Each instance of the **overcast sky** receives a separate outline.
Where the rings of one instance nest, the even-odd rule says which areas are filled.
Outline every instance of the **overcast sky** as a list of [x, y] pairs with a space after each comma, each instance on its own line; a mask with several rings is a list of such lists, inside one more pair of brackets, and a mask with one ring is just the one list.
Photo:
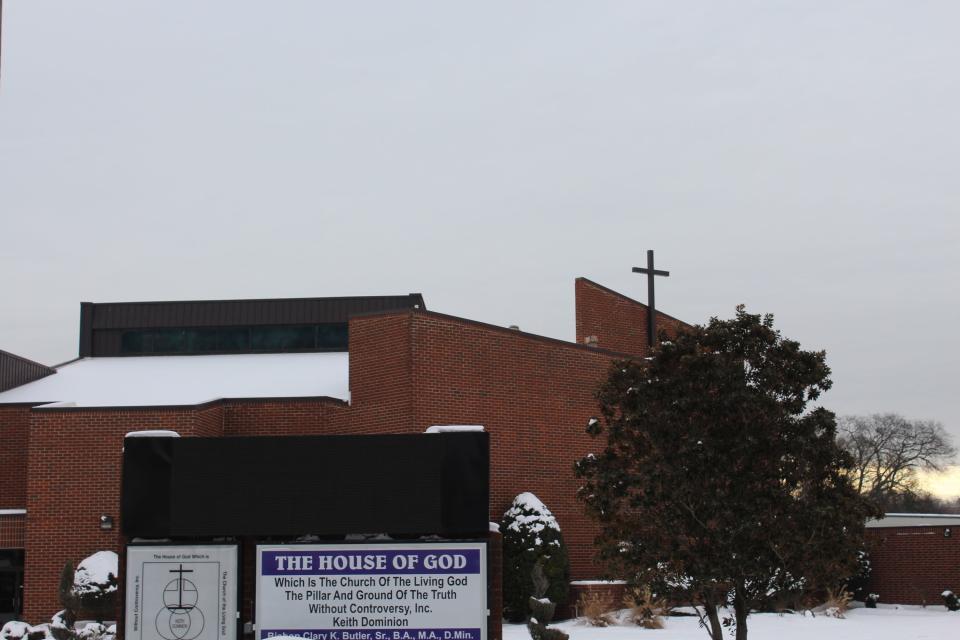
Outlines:
[[422, 292], [430, 309], [566, 339], [574, 337], [573, 279], [582, 275], [645, 301], [645, 280], [629, 271], [651, 247], [670, 278], [658, 281], [658, 307], [691, 323], [733, 314], [736, 303], [776, 315], [778, 327], [808, 348], [827, 349], [835, 386], [823, 402], [838, 413], [890, 411], [942, 421], [960, 441], [958, 377], [960, 241], [960, 4], [954, 1], [740, 2], [420, 2], [5, 0], [0, 87], [0, 348], [51, 364], [76, 356], [80, 301], [358, 295]]

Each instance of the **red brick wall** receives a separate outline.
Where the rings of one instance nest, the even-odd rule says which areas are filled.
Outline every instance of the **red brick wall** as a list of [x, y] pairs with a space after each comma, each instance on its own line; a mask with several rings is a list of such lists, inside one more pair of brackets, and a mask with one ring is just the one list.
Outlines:
[[[97, 550], [119, 550], [121, 545], [119, 503], [123, 436], [130, 431], [149, 429], [171, 429], [185, 436], [218, 434], [216, 417], [219, 407], [202, 407], [121, 410], [87, 409], [34, 410], [31, 415], [27, 477], [27, 543], [25, 555], [25, 619], [35, 622], [45, 621], [60, 608], [57, 595], [60, 572], [66, 561], [78, 562]], [[107, 532], [99, 528], [100, 514], [113, 515], [115, 527]]]
[[350, 387], [351, 399], [349, 415], [342, 415], [336, 426], [343, 433], [408, 433], [415, 429], [413, 425], [414, 398], [412, 383], [413, 372], [412, 367], [411, 315], [407, 313], [355, 317], [351, 319], [349, 328], [350, 350]]
[[[648, 306], [584, 278], [578, 278], [575, 282], [576, 328], [576, 339], [581, 345], [588, 336], [596, 336], [598, 340], [597, 346], [616, 351], [641, 355], [645, 355], [648, 349], [647, 330]], [[657, 331], [665, 331], [670, 335], [676, 335], [677, 330], [686, 324], [662, 313], [657, 312]]]
[[25, 515], [21, 514], [0, 514], [0, 549], [15, 549], [24, 548], [25, 544]]
[[26, 504], [27, 450], [30, 412], [30, 406], [0, 407], [0, 509], [24, 508]]
[[336, 399], [310, 399], [236, 400], [224, 401], [223, 406], [223, 436], [320, 435], [331, 433], [332, 416], [347, 409], [347, 405]]
[[214, 402], [209, 404], [198, 407], [192, 416], [194, 421], [191, 432], [185, 433], [180, 434], [201, 437], [221, 437], [225, 435], [224, 418], [224, 408], [220, 402]]
[[[942, 604], [941, 592], [948, 589], [960, 594], [960, 527], [913, 527], [866, 529], [872, 569], [869, 590], [880, 595], [880, 603], [915, 604]], [[945, 537], [944, 533], [947, 528], [951, 528], [951, 537]]]
[[572, 474], [574, 461], [601, 446], [584, 432], [588, 420], [598, 412], [594, 394], [617, 354], [427, 312], [414, 312], [412, 332], [414, 420], [412, 430], [418, 432], [437, 424], [483, 424], [491, 437], [491, 521], [498, 521], [518, 493], [532, 490], [556, 515], [570, 550], [573, 578], [594, 578], [599, 573], [593, 563], [592, 542], [597, 532], [574, 497], [579, 484]]

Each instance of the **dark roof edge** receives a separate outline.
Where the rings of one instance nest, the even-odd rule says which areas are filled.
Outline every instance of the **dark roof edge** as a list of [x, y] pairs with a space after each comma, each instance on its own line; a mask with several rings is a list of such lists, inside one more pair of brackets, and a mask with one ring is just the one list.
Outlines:
[[19, 402], [5, 402], [7, 403], [0, 402], [0, 410], [11, 408], [29, 408], [40, 405], [45, 404], [49, 404], [53, 402], [59, 402], [57, 401], [46, 402], [24, 401]]
[[351, 317], [358, 319], [369, 317], [383, 316], [420, 315], [476, 326], [514, 336], [520, 336], [524, 338], [611, 357], [618, 359], [635, 359], [643, 356], [639, 354], [633, 354], [596, 347], [541, 335], [470, 319], [434, 311], [420, 310], [409, 310], [373, 312], [357, 314]]
[[425, 305], [422, 293], [407, 293], [409, 294], [356, 296], [312, 297], [277, 298], [257, 298], [223, 299], [177, 300], [132, 301], [110, 302], [81, 302], [81, 304], [121, 306], [122, 305], [136, 305], [191, 304], [222, 303], [267, 302], [302, 301], [349, 300], [363, 300], [387, 298], [416, 298], [423, 309]]
[[[585, 277], [577, 277], [574, 281], [584, 281], [597, 288], [635, 304], [636, 304], [648, 309], [648, 305], [616, 291]], [[691, 327], [695, 326], [687, 322], [663, 312], [659, 309], [656, 309], [657, 316], [672, 320], [681, 324], [687, 327]]]
[[54, 368], [13, 353], [0, 349], [0, 354], [1, 354], [14, 359], [46, 370], [48, 375], [56, 372]]
[[52, 366], [56, 371], [60, 368], [76, 362], [85, 359], [81, 356], [79, 356]]
[[[113, 412], [136, 411], [169, 411], [202, 410], [216, 406], [243, 403], [296, 402], [311, 401], [349, 406], [348, 402], [342, 399], [329, 396], [279, 396], [275, 397], [241, 397], [219, 398], [196, 404], [162, 405], [96, 406], [67, 406], [44, 408], [40, 402], [0, 404], [0, 408], [7, 406], [31, 406], [33, 411], [50, 412], [63, 412], [104, 411]], [[52, 404], [58, 401], [45, 404]]]

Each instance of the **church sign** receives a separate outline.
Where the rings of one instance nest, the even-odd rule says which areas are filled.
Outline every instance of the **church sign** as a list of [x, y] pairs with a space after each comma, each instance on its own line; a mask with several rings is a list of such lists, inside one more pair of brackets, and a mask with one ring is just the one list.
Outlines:
[[127, 547], [125, 617], [125, 638], [129, 640], [235, 640], [237, 636], [238, 611], [237, 604], [238, 583], [237, 567], [238, 547], [234, 545], [131, 545]]
[[433, 542], [371, 544], [285, 545], [261, 545], [257, 547], [256, 592], [256, 610], [257, 640], [280, 636], [292, 636], [315, 640], [487, 640], [487, 569], [486, 544], [481, 542]]

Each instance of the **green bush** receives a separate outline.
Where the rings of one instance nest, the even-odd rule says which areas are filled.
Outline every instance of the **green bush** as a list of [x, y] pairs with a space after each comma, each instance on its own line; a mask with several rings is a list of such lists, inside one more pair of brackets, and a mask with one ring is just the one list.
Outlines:
[[[505, 619], [514, 622], [522, 622], [530, 615], [529, 598], [533, 596], [540, 597], [544, 595], [557, 605], [566, 604], [569, 591], [569, 559], [559, 525], [550, 510], [532, 493], [524, 493], [517, 496], [501, 520], [500, 527], [503, 538], [503, 605]], [[536, 594], [532, 577], [534, 568], [538, 561], [542, 564], [543, 574], [548, 584], [544, 594]]]
[[89, 615], [99, 622], [115, 617], [118, 600], [118, 563], [117, 554], [112, 551], [99, 551], [81, 561], [74, 570], [74, 564], [68, 561], [61, 572], [59, 590], [59, 599], [64, 608], [63, 617], [66, 628], [71, 628], [75, 620], [81, 615]]

